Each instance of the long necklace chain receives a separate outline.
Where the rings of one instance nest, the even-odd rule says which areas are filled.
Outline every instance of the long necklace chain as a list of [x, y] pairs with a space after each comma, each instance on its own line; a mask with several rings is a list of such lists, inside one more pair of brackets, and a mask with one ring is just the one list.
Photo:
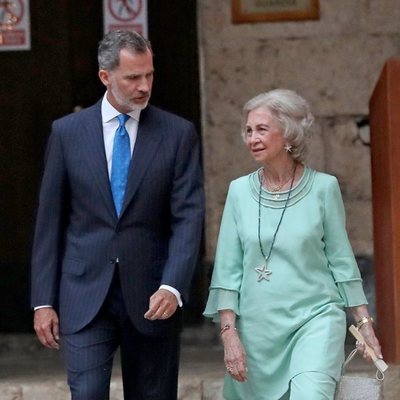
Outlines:
[[[261, 236], [261, 203], [262, 183], [262, 179], [260, 179], [259, 195], [258, 204], [259, 208], [258, 217], [258, 239], [261, 253], [265, 260], [266, 265], [271, 255], [275, 240], [281, 224], [284, 215], [287, 208], [290, 197], [294, 182], [297, 165], [297, 163], [294, 168], [289, 191], [286, 199], [285, 204], [278, 223], [272, 240], [268, 255], [266, 256], [262, 245]], [[258, 280], [267, 279], [261, 277], [261, 274]], [[256, 269], [257, 272], [262, 273], [257, 269]], [[264, 272], [268, 271], [264, 269]], [[269, 270], [269, 274], [271, 273]]]

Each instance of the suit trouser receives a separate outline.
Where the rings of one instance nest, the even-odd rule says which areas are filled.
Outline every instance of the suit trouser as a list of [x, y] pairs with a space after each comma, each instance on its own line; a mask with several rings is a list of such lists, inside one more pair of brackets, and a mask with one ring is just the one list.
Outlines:
[[101, 310], [94, 320], [87, 326], [79, 332], [69, 335], [64, 335], [63, 339], [68, 376], [68, 382], [73, 400], [109, 400], [109, 395], [111, 374], [114, 355], [118, 347], [120, 347], [124, 400], [177, 400], [177, 389], [179, 354], [179, 337], [155, 338], [144, 336], [138, 332], [131, 322], [127, 314], [121, 292], [118, 273], [116, 272], [109, 293]]

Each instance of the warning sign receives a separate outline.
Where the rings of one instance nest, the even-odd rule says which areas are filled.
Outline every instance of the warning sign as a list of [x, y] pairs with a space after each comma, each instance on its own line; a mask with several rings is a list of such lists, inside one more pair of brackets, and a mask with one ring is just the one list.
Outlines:
[[123, 29], [136, 31], [146, 37], [148, 36], [147, 21], [147, 0], [103, 0], [104, 24], [104, 32], [107, 33], [112, 30]]
[[0, 0], [0, 51], [21, 50], [29, 50], [31, 46], [30, 29], [29, 0]]

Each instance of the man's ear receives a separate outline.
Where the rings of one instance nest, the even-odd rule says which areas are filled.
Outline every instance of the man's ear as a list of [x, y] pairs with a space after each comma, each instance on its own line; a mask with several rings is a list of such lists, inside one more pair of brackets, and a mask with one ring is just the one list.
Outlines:
[[102, 83], [107, 87], [111, 84], [110, 78], [110, 74], [109, 71], [102, 69], [100, 69], [98, 73], [98, 75]]

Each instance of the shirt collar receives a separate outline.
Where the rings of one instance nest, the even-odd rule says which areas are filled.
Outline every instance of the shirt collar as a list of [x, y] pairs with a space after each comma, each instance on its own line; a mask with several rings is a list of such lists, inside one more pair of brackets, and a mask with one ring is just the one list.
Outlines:
[[[103, 98], [101, 106], [102, 118], [103, 123], [106, 123], [110, 121], [114, 118], [121, 114], [120, 112], [113, 107], [110, 103], [107, 98], [107, 92], [106, 92]], [[140, 109], [136, 109], [126, 114], [137, 121], [139, 121], [140, 114], [141, 110]]]

